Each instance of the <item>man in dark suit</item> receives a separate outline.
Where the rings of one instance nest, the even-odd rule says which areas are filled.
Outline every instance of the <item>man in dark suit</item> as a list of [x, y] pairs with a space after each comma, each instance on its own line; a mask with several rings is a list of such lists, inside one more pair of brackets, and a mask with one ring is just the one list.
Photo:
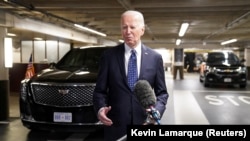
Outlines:
[[125, 43], [119, 45], [110, 49], [103, 53], [100, 63], [100, 68], [96, 85], [93, 95], [93, 101], [95, 110], [100, 121], [105, 125], [104, 130], [104, 137], [105, 141], [114, 141], [126, 135], [126, 131], [127, 125], [143, 125], [147, 117], [147, 113], [145, 108], [143, 108], [133, 92], [133, 88], [130, 88], [127, 79], [128, 65], [131, 49], [135, 50], [137, 59], [137, 72], [138, 76], [137, 80], [147, 80], [151, 86], [156, 96], [156, 102], [155, 107], [159, 112], [161, 117], [165, 110], [169, 94], [168, 94], [165, 82], [165, 72], [164, 72], [162, 56], [141, 42], [141, 37], [144, 33], [145, 29], [143, 14], [137, 11], [130, 10], [125, 12], [121, 15], [121, 31]]

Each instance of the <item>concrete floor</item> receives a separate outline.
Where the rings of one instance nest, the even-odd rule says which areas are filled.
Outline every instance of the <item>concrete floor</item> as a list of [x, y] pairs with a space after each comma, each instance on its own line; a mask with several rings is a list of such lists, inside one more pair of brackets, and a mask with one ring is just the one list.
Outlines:
[[[198, 73], [185, 73], [183, 81], [179, 79], [173, 80], [173, 75], [169, 72], [166, 72], [166, 78], [167, 86], [170, 97], [167, 105], [167, 109], [161, 121], [161, 124], [165, 125], [182, 125], [189, 124], [193, 125], [206, 124], [217, 124], [224, 125], [222, 124], [243, 125], [250, 125], [250, 115], [249, 111], [250, 107], [250, 86], [249, 81], [247, 88], [230, 87], [220, 86], [211, 87], [207, 88], [203, 87], [203, 84], [199, 82], [199, 78]], [[23, 126], [19, 118], [19, 109], [18, 100], [19, 96], [18, 93], [13, 93], [13, 91], [10, 95], [10, 100], [9, 104], [10, 110], [10, 121], [8, 122], [0, 121], [0, 141], [84, 141], [102, 141], [102, 135], [100, 132], [90, 133], [92, 134], [84, 133], [63, 133], [51, 132], [31, 131]]]

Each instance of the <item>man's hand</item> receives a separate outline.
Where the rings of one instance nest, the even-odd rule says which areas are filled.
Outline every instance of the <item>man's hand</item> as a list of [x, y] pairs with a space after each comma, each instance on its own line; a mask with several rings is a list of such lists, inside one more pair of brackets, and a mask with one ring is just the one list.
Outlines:
[[104, 107], [99, 110], [98, 114], [98, 118], [104, 125], [111, 126], [113, 123], [111, 119], [107, 117], [107, 113], [111, 110], [111, 106], [107, 107]]
[[145, 125], [159, 125], [160, 123], [160, 115], [159, 111], [154, 108], [149, 109], [151, 108], [147, 109], [146, 110], [146, 111], [148, 115], [146, 120], [144, 124]]

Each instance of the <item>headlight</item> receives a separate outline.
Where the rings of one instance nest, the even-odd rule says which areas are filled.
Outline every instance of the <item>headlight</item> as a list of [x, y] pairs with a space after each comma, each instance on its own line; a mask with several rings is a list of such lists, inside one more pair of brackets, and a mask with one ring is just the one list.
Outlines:
[[28, 93], [27, 89], [28, 87], [27, 82], [23, 81], [21, 82], [20, 91], [20, 96], [22, 100], [26, 101]]
[[214, 67], [206, 66], [206, 70], [208, 70], [208, 72], [214, 72], [216, 69], [216, 67]]
[[247, 71], [246, 67], [238, 67], [237, 71], [241, 73], [246, 73]]

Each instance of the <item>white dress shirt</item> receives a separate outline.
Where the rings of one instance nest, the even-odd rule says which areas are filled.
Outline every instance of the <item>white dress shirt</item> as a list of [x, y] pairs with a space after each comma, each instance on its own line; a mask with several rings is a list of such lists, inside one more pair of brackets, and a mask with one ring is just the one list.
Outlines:
[[[136, 53], [137, 61], [137, 68], [138, 76], [139, 78], [141, 63], [141, 43], [139, 43], [134, 49]], [[126, 43], [125, 46], [125, 55], [124, 53], [125, 61], [125, 68], [126, 74], [127, 76], [128, 68], [128, 63], [131, 53], [132, 48], [130, 48]]]

